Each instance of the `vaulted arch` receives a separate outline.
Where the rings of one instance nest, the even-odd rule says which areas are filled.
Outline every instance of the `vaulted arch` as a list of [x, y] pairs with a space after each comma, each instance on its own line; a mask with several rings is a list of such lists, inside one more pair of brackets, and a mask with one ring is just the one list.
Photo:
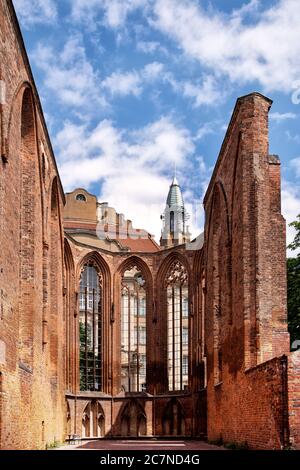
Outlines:
[[77, 370], [76, 353], [77, 322], [74, 319], [74, 314], [76, 305], [75, 288], [75, 269], [73, 257], [70, 245], [66, 237], [64, 240], [64, 314], [66, 329], [66, 390], [74, 392], [76, 383]]
[[82, 416], [82, 437], [86, 438], [87, 437], [105, 437], [105, 415], [102, 406], [98, 400], [93, 400], [88, 402], [84, 409]]
[[108, 265], [98, 252], [91, 252], [84, 257], [79, 264], [77, 272], [77, 284], [79, 288], [78, 297], [79, 326], [79, 376], [77, 382], [78, 386], [81, 391], [107, 391], [109, 387], [108, 379], [109, 363], [111, 360], [109, 353], [109, 338], [111, 318], [110, 277], [110, 273]]
[[63, 281], [63, 251], [60, 214], [59, 194], [57, 179], [56, 176], [53, 180], [51, 190], [50, 212], [49, 225], [49, 267], [50, 303], [49, 326], [49, 335], [50, 339], [49, 343], [50, 347], [50, 360], [51, 372], [53, 379], [57, 377], [59, 373], [60, 347], [58, 339], [59, 331], [64, 319], [60, 313], [62, 310], [62, 296], [61, 296]]
[[207, 230], [206, 263], [205, 267], [206, 281], [209, 291], [206, 301], [205, 307], [208, 315], [207, 322], [207, 328], [213, 331], [213, 343], [209, 349], [212, 350], [211, 359], [213, 363], [214, 379], [214, 383], [217, 384], [221, 382], [224, 362], [223, 351], [222, 326], [226, 323], [232, 324], [232, 296], [231, 292], [232, 278], [231, 227], [228, 203], [224, 187], [221, 182], [217, 182], [214, 187], [211, 202], [209, 224]]
[[33, 329], [35, 317], [35, 311], [34, 298], [31, 294], [35, 288], [36, 276], [36, 266], [35, 262], [36, 254], [37, 235], [36, 230], [36, 206], [35, 201], [36, 195], [37, 161], [36, 122], [34, 100], [31, 89], [27, 87], [22, 89], [21, 108], [20, 171], [20, 270], [21, 285], [20, 306], [20, 333], [21, 355], [23, 361], [30, 367], [32, 366], [33, 356]]
[[121, 432], [122, 437], [129, 437], [147, 436], [147, 420], [145, 411], [142, 405], [138, 400], [132, 399], [126, 404], [121, 412], [120, 424]]
[[115, 277], [115, 300], [117, 307], [117, 340], [120, 345], [120, 357], [121, 361], [120, 380], [121, 388], [126, 392], [141, 392], [146, 391], [146, 385], [149, 378], [148, 370], [149, 362], [148, 334], [151, 326], [151, 314], [153, 306], [153, 285], [151, 273], [146, 263], [140, 258], [136, 256], [132, 256], [123, 261], [117, 270]]
[[160, 344], [157, 361], [160, 372], [160, 379], [162, 390], [179, 391], [186, 389], [189, 385], [189, 372], [191, 369], [191, 330], [193, 310], [191, 299], [190, 284], [192, 277], [190, 268], [186, 258], [183, 254], [175, 251], [167, 256], [160, 266], [157, 277], [156, 288], [158, 294], [160, 309], [158, 320], [160, 335]]
[[183, 407], [181, 403], [178, 399], [174, 397], [167, 404], [164, 411], [162, 418], [162, 422], [163, 434], [166, 436], [185, 436], [185, 415]]

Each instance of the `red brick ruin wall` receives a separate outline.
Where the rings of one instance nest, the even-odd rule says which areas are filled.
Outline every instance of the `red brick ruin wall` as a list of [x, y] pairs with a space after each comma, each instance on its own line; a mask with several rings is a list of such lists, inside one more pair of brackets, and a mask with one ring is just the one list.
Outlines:
[[[140, 397], [131, 408], [142, 409], [147, 417], [147, 434], [163, 435], [168, 433], [163, 424], [164, 413], [172, 397], [167, 391], [167, 319], [164, 277], [173, 260], [180, 260], [188, 270], [189, 282], [190, 331], [189, 386], [172, 404], [174, 412], [184, 415], [185, 435], [203, 436], [207, 433], [209, 439], [248, 444], [251, 448], [280, 448], [287, 445], [290, 432], [292, 444], [300, 445], [299, 428], [299, 353], [290, 354], [286, 320], [285, 227], [280, 208], [280, 165], [277, 157], [268, 155], [268, 113], [271, 101], [255, 92], [238, 100], [204, 201], [206, 217], [204, 249], [186, 252], [182, 247], [149, 254], [140, 254], [134, 259], [143, 272], [150, 287], [147, 308], [147, 386], [150, 397]], [[40, 449], [58, 440], [62, 441], [70, 431], [81, 433], [83, 410], [90, 399], [98, 400], [106, 417], [105, 433], [121, 434], [119, 419], [127, 400], [120, 395], [121, 374], [120, 357], [120, 292], [121, 268], [130, 264], [133, 254], [94, 252], [63, 237], [62, 212], [64, 197], [50, 142], [19, 29], [10, 1], [0, 0], [0, 78], [6, 86], [6, 100], [0, 106], [0, 356], [0, 447], [10, 449]], [[104, 281], [104, 347], [103, 394], [88, 397], [79, 393], [78, 287], [82, 263], [92, 257], [99, 264]]]
[[65, 342], [64, 331], [62, 273], [57, 267], [62, 265], [62, 228], [60, 220], [63, 203], [63, 197], [49, 140], [27, 60], [20, 46], [20, 38], [10, 2], [0, 0], [0, 77], [6, 87], [6, 98], [1, 107], [0, 124], [1, 128], [0, 139], [1, 154], [0, 169], [0, 247], [0, 372], [0, 422], [2, 447], [10, 449], [42, 448], [63, 436], [65, 419], [63, 347]]
[[293, 447], [300, 450], [300, 350], [290, 353], [289, 357], [288, 368], [288, 410], [289, 414], [290, 436], [290, 442]]
[[280, 169], [278, 157], [269, 155], [268, 144], [268, 112], [272, 102], [258, 94], [252, 94], [238, 100], [216, 167], [205, 198], [206, 223], [205, 228], [205, 249], [204, 264], [206, 272], [206, 316], [205, 321], [208, 386], [208, 438], [214, 440], [222, 439], [234, 442], [247, 442], [250, 447], [261, 448], [280, 448], [284, 443], [280, 406], [280, 396], [282, 374], [277, 374], [279, 365], [277, 357], [289, 351], [289, 336], [287, 332], [285, 250], [285, 223], [280, 210]]

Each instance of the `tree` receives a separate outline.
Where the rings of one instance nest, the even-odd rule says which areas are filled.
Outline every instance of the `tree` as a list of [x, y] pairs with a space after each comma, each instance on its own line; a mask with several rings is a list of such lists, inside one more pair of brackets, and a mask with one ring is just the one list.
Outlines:
[[[294, 258], [287, 258], [287, 285], [288, 307], [288, 326], [291, 337], [291, 344], [296, 340], [300, 340], [300, 253]], [[294, 250], [298, 250], [300, 247], [300, 214], [299, 214], [296, 221], [293, 222], [289, 225], [296, 229], [296, 234], [294, 240], [288, 247], [289, 249]]]
[[[289, 224], [289, 226], [294, 227], [296, 230], [296, 234], [294, 240], [288, 247], [289, 248], [292, 250], [296, 250], [300, 248], [300, 213], [297, 217], [298, 220], [295, 221]], [[299, 255], [298, 253], [298, 257], [299, 259]]]

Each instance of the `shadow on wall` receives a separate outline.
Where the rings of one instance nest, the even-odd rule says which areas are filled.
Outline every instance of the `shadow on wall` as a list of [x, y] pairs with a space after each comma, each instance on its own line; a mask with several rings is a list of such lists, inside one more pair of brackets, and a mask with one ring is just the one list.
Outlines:
[[[86, 406], [82, 415], [81, 424], [81, 434], [82, 438], [124, 437], [141, 437], [149, 435], [149, 428], [153, 430], [153, 409], [150, 417], [146, 414], [144, 402], [134, 397], [123, 403], [113, 424], [110, 430], [108, 431], [104, 421], [109, 417], [105, 417], [103, 408], [97, 399], [90, 401]], [[168, 399], [161, 415], [159, 428], [163, 431], [157, 434], [166, 437], [185, 437], [187, 429], [184, 408], [181, 402], [175, 397]], [[68, 408], [67, 413], [67, 422], [68, 434], [71, 427], [70, 413]], [[149, 422], [151, 418], [151, 426]]]

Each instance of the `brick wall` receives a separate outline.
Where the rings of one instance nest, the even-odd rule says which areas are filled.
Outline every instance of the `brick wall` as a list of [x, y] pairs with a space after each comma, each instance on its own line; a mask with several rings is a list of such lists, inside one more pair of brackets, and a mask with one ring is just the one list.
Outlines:
[[[1, 246], [0, 261], [0, 304], [1, 308], [0, 323], [0, 366], [1, 378], [0, 405], [1, 449], [19, 449], [44, 448], [47, 443], [64, 439], [65, 425], [64, 375], [61, 366], [64, 362], [62, 348], [57, 348], [54, 366], [56, 377], [54, 386], [49, 361], [49, 345], [45, 342], [50, 300], [47, 294], [51, 277], [49, 260], [53, 251], [50, 241], [51, 188], [53, 179], [58, 176], [56, 166], [37, 94], [17, 22], [10, 1], [0, 0], [0, 50], [1, 78], [6, 86], [6, 99], [0, 110], [1, 131], [0, 136], [1, 157], [0, 166], [0, 242]], [[62, 312], [62, 268], [61, 221], [55, 237], [57, 245], [55, 270], [60, 284], [57, 292], [58, 312]], [[64, 344], [65, 338], [63, 316], [58, 314], [57, 336], [59, 344]], [[58, 218], [61, 212], [64, 196], [58, 179]], [[57, 391], [54, 397], [53, 386]]]
[[300, 449], [300, 350], [290, 353], [288, 360], [288, 389], [289, 409], [289, 413], [290, 435], [291, 446], [297, 449]]
[[[206, 217], [204, 257], [206, 289], [205, 314], [205, 353], [207, 357], [208, 405], [208, 438], [216, 438], [220, 436], [229, 441], [247, 440], [251, 446], [271, 448], [281, 446], [276, 429], [277, 412], [272, 412], [273, 400], [279, 400], [280, 383], [276, 384], [276, 377], [270, 380], [270, 366], [266, 365], [256, 373], [247, 370], [289, 351], [289, 336], [287, 331], [285, 246], [285, 222], [280, 211], [280, 166], [278, 157], [268, 155], [268, 112], [272, 102], [258, 93], [254, 93], [238, 99], [210, 184], [204, 200]], [[263, 432], [263, 421], [269, 427], [267, 432]], [[251, 424], [258, 430], [254, 437]], [[260, 413], [263, 418], [254, 423]]]

